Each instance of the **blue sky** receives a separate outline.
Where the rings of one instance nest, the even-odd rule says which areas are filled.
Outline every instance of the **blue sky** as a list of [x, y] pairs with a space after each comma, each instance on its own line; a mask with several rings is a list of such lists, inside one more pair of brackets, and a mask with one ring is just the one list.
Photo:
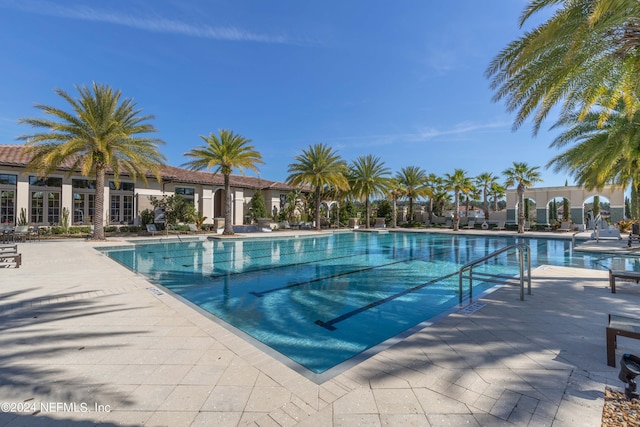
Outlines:
[[550, 119], [534, 139], [529, 123], [513, 132], [513, 117], [500, 102], [495, 104], [484, 72], [492, 57], [523, 32], [517, 24], [526, 0], [389, 1], [265, 1], [115, 0], [100, 2], [69, 0], [0, 0], [0, 69], [0, 143], [16, 144], [16, 137], [31, 131], [16, 120], [41, 114], [33, 106], [37, 103], [66, 108], [66, 103], [53, 92], [56, 87], [76, 96], [75, 86], [100, 82], [122, 90], [123, 96], [134, 99], [145, 114], [153, 115], [158, 137], [167, 143], [160, 148], [172, 165], [179, 166], [187, 160], [182, 154], [203, 143], [199, 136], [227, 128], [251, 140], [267, 164], [260, 167], [261, 177], [284, 182], [292, 159], [311, 144], [326, 143], [348, 161], [369, 153], [379, 156], [394, 173], [411, 164], [441, 176], [461, 167], [472, 177], [486, 171], [499, 175], [516, 160], [540, 167], [545, 186], [563, 185], [569, 177], [543, 168], [557, 152], [548, 148], [554, 136], [546, 130], [554, 123]]

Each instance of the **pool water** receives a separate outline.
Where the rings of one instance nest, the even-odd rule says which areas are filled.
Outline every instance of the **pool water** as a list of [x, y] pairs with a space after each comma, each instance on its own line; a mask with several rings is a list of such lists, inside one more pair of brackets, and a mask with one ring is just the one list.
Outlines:
[[[422, 233], [378, 233], [354, 232], [309, 237], [218, 240], [152, 243], [101, 249], [108, 256], [170, 290], [278, 352], [315, 374], [320, 374], [405, 331], [456, 307], [459, 301], [457, 272], [462, 265], [509, 245], [523, 241], [530, 245], [532, 267], [545, 264], [596, 269], [617, 269], [640, 270], [640, 259], [602, 254], [580, 254], [571, 250], [571, 241], [556, 239], [469, 236]], [[488, 263], [474, 267], [474, 271], [510, 276], [518, 274], [517, 256], [506, 252]], [[491, 282], [474, 281], [473, 295], [477, 296], [496, 285]]]

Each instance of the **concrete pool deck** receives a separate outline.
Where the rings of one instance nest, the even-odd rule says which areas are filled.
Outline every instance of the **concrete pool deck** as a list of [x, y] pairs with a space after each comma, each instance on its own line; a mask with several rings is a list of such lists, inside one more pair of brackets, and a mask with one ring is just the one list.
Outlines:
[[[98, 243], [83, 241], [46, 241], [18, 244], [24, 258], [21, 268], [0, 268], [0, 426], [83, 426], [87, 425], [212, 426], [256, 425], [261, 426], [406, 426], [511, 425], [600, 426], [605, 385], [621, 389], [617, 368], [606, 366], [605, 327], [609, 313], [640, 317], [640, 284], [620, 281], [617, 294], [610, 294], [607, 272], [547, 266], [533, 270], [533, 294], [520, 301], [518, 287], [507, 286], [481, 299], [478, 311], [454, 313], [320, 385], [314, 383], [170, 295], [159, 291], [150, 282], [95, 251], [92, 247], [123, 244], [114, 240]], [[617, 360], [623, 352], [640, 353], [640, 341], [619, 338]], [[582, 244], [623, 250], [625, 240]]]

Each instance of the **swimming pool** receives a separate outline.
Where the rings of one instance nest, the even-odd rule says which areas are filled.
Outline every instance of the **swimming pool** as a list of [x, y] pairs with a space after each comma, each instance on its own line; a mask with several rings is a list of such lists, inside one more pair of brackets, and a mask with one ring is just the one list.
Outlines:
[[[596, 269], [619, 269], [640, 270], [639, 259], [602, 254], [581, 254], [573, 251], [569, 240], [398, 232], [386, 233], [350, 232], [294, 238], [226, 239], [152, 243], [99, 249], [110, 257], [240, 330], [314, 374], [322, 374], [347, 361], [352, 360], [367, 350], [420, 324], [458, 306], [458, 270], [462, 265], [511, 244], [524, 241], [531, 247], [532, 267], [547, 264]], [[473, 271], [514, 276], [518, 271], [516, 256], [511, 253], [501, 255], [490, 263], [475, 267]], [[494, 283], [474, 281], [473, 294], [477, 296], [493, 287]]]

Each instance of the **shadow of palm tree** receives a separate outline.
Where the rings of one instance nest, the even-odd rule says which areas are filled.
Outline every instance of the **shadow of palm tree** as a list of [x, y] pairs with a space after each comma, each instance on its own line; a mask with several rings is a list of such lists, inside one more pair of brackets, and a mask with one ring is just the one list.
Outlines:
[[26, 403], [31, 402], [35, 405], [25, 412], [38, 417], [37, 421], [24, 419], [25, 413], [0, 413], [0, 424], [5, 425], [5, 420], [12, 425], [95, 425], [98, 421], [93, 421], [54, 417], [41, 410], [40, 405], [52, 402], [71, 405], [85, 403], [91, 408], [96, 404], [122, 407], [132, 403], [125, 393], [109, 381], [109, 372], [94, 372], [100, 365], [98, 357], [105, 351], [126, 349], [133, 338], [151, 332], [140, 327], [136, 330], [102, 327], [121, 314], [135, 309], [111, 303], [105, 298], [97, 298], [92, 293], [84, 292], [57, 294], [51, 297], [27, 297], [30, 293], [28, 288], [23, 292], [6, 292], [0, 295], [0, 402]]

